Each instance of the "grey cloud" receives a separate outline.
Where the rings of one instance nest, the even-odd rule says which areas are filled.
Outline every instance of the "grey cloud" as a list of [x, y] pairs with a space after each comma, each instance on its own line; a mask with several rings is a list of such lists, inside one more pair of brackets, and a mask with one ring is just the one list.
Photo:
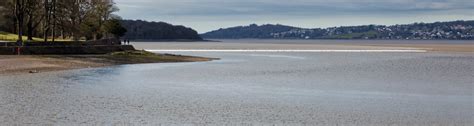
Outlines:
[[126, 9], [141, 9], [139, 7], [146, 9], [152, 9], [158, 11], [157, 13], [166, 14], [193, 15], [234, 14], [268, 14], [285, 12], [302, 13], [308, 13], [316, 11], [354, 11], [358, 12], [373, 11], [418, 11], [449, 10], [470, 9], [474, 9], [474, 1], [470, 0], [356, 0], [333, 0], [329, 1], [325, 0], [250, 0], [181, 0], [177, 1], [165, 0], [136, 0], [132, 1], [128, 0], [117, 0], [117, 3], [123, 3]]
[[[319, 18], [327, 17], [336, 19], [349, 16], [354, 17], [385, 17], [390, 16], [399, 20], [410, 20], [407, 18], [419, 17], [423, 17], [427, 15], [434, 15], [437, 17], [449, 17], [461, 20], [472, 19], [474, 12], [474, 0], [115, 0], [121, 10], [118, 14], [128, 19], [162, 20], [172, 22], [181, 22], [185, 26], [188, 21], [194, 25], [198, 25], [194, 22], [211, 22], [217, 19], [221, 22], [216, 22], [222, 24], [231, 22], [222, 22], [228, 20], [246, 22], [257, 21], [272, 23], [278, 23], [284, 20], [302, 18], [298, 21], [294, 21], [295, 25], [296, 23], [306, 22], [302, 20], [315, 20]], [[411, 17], [407, 17], [408, 13]]]

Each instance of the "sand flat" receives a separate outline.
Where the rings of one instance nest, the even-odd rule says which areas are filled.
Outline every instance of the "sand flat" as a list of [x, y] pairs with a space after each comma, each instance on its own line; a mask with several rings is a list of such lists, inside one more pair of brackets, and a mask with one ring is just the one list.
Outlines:
[[391, 49], [395, 50], [408, 49], [415, 49], [417, 48], [403, 47], [391, 47], [375, 46], [353, 45], [341, 45], [333, 44], [335, 45], [321, 44], [283, 44], [261, 43], [234, 43], [212, 42], [178, 42], [180, 43], [172, 42], [160, 42], [156, 43], [138, 42], [134, 42], [133, 45], [138, 49], [219, 49], [226, 50], [237, 49], [260, 50], [280, 50], [284, 49], [295, 50], [328, 49], [337, 50], [335, 49], [342, 50], [358, 49], [365, 50], [371, 50], [369, 49], [378, 50], [387, 50]]
[[[420, 49], [436, 52], [474, 52], [474, 44], [366, 44], [366, 46], [370, 46], [387, 47], [406, 47]], [[363, 45], [365, 45], [364, 43]]]
[[0, 55], [0, 75], [2, 75], [28, 73], [31, 71], [45, 72], [49, 71], [53, 71], [73, 69], [93, 67], [97, 67], [108, 66], [112, 64], [105, 63], [93, 62], [85, 60], [75, 59], [71, 58], [67, 59], [54, 58], [50, 58], [38, 56], [16, 56], [4, 55]]
[[306, 43], [302, 44], [276, 43], [241, 43], [213, 42], [160, 42], [156, 43], [144, 42], [133, 42], [134, 46], [138, 49], [142, 49], [167, 50], [424, 50], [436, 52], [474, 52], [474, 44], [373, 44], [355, 43], [325, 44], [310, 44]]
[[157, 54], [149, 53], [152, 55], [128, 55], [124, 56], [116, 55], [53, 55], [19, 55], [21, 56], [13, 55], [0, 55], [0, 76], [5, 75], [12, 75], [30, 73], [34, 73], [56, 71], [89, 68], [112, 66], [118, 65], [131, 64], [149, 63], [182, 62], [201, 62], [213, 60], [217, 60], [214, 58], [197, 57], [189, 56], [166, 54]]

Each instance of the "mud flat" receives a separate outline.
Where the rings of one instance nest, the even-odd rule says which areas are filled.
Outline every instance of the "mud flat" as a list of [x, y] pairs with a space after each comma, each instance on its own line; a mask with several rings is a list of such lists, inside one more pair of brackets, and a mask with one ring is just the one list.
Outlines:
[[88, 68], [102, 67], [118, 65], [129, 64], [152, 63], [159, 63], [182, 62], [192, 62], [205, 61], [216, 60], [212, 58], [197, 57], [180, 55], [164, 54], [155, 54], [143, 51], [133, 51], [128, 53], [126, 52], [119, 52], [111, 54], [101, 55], [23, 55], [19, 56], [13, 55], [0, 55], [0, 75], [10, 75], [30, 73], [36, 73], [54, 71]]
[[390, 50], [413, 50], [418, 51], [422, 50], [430, 52], [461, 52], [474, 53], [474, 44], [469, 43], [455, 44], [440, 44], [422, 43], [406, 44], [386, 43], [378, 44], [356, 43], [333, 43], [335, 44], [327, 43], [302, 43], [292, 44], [291, 42], [283, 43], [262, 43], [258, 41], [253, 43], [251, 42], [237, 42], [233, 41], [231, 42], [183, 42], [179, 43], [173, 42], [159, 42], [155, 43], [147, 42], [135, 42], [134, 46], [139, 49], [154, 50], [178, 50], [176, 51], [182, 50], [186, 51], [187, 50], [211, 50], [209, 51], [215, 50], [219, 51], [220, 50], [251, 50], [272, 50], [276, 51], [281, 50], [300, 50], [304, 51], [311, 50], [325, 51], [338, 50], [353, 50], [355, 53], [357, 50], [368, 51], [374, 51], [381, 50], [386, 52], [390, 52]]

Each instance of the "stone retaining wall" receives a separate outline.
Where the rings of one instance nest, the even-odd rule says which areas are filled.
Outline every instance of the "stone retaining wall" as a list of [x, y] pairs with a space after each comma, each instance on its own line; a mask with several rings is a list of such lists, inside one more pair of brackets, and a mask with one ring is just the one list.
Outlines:
[[[87, 41], [65, 41], [47, 42], [22, 42], [23, 46], [83, 46], [102, 45], [121, 45], [121, 41], [117, 39], [101, 39], [103, 40]], [[19, 44], [15, 42], [0, 42], [0, 47], [3, 46], [19, 46]]]
[[[128, 45], [97, 45], [95, 46], [28, 46], [20, 47], [20, 52], [20, 54], [25, 55], [72, 55], [91, 54], [105, 54], [113, 52], [122, 51], [126, 51], [135, 50], [134, 46]], [[0, 46], [0, 55], [17, 55], [18, 53], [18, 49], [19, 47], [13, 46], [6, 47], [4, 46]]]

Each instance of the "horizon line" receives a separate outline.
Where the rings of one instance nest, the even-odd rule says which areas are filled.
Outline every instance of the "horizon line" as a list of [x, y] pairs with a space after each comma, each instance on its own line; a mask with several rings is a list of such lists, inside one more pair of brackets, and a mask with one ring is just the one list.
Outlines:
[[390, 50], [392, 49], [379, 50], [373, 49], [375, 50], [360, 50], [354, 49], [356, 50], [346, 49], [330, 49], [324, 50], [326, 49], [316, 50], [271, 50], [259, 49], [255, 50], [237, 49], [171, 49], [173, 50], [167, 49], [145, 49], [145, 51], [156, 52], [298, 52], [319, 53], [332, 53], [330, 52], [339, 53], [423, 53], [428, 52], [427, 50], [415, 49], [405, 49], [407, 50], [400, 49], [396, 49]]

